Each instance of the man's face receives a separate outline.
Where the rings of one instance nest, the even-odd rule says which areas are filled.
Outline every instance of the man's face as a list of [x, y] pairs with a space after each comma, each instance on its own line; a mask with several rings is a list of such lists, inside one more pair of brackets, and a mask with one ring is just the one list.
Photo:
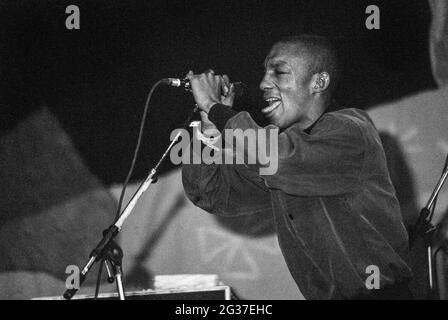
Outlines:
[[300, 49], [301, 44], [284, 44], [280, 43], [273, 46], [265, 61], [265, 73], [260, 85], [260, 89], [263, 90], [263, 98], [269, 105], [261, 110], [268, 119], [270, 123], [275, 125], [282, 129], [288, 127], [296, 122], [305, 123], [309, 120], [307, 115], [311, 106], [312, 93], [311, 90], [311, 75], [309, 71], [309, 66], [306, 55], [299, 53], [304, 51]]

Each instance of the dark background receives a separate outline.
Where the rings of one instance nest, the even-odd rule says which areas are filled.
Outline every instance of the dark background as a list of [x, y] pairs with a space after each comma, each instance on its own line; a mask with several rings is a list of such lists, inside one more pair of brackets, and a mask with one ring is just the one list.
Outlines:
[[[0, 134], [5, 134], [30, 113], [45, 104], [56, 115], [90, 169], [107, 184], [123, 181], [131, 161], [146, 96], [150, 88], [157, 80], [167, 77], [182, 77], [191, 69], [198, 73], [212, 67], [217, 73], [227, 73], [231, 79], [243, 81], [249, 86], [248, 92], [234, 108], [248, 110], [262, 123], [258, 110], [258, 84], [263, 74], [263, 60], [270, 47], [279, 37], [306, 32], [312, 32], [325, 35], [334, 41], [339, 51], [344, 72], [337, 98], [343, 105], [365, 109], [373, 105], [393, 100], [435, 86], [431, 73], [428, 49], [430, 12], [427, 1], [415, 0], [377, 1], [321, 1], [313, 0], [291, 1], [182, 1], [102, 0], [40, 1], [3, 0], [0, 5]], [[140, 180], [153, 165], [169, 142], [169, 133], [181, 125], [193, 105], [192, 97], [182, 90], [173, 88], [159, 88], [153, 97], [140, 155], [134, 177]], [[65, 8], [72, 3], [79, 6], [81, 14], [81, 30], [67, 30], [65, 26]], [[381, 30], [367, 30], [365, 26], [366, 7], [371, 4], [379, 6], [381, 14]], [[161, 169], [161, 173], [173, 168], [168, 158]]]

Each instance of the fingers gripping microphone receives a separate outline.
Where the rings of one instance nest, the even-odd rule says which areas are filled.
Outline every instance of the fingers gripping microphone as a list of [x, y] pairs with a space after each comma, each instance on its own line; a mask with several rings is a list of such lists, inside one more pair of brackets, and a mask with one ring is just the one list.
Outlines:
[[[183, 87], [186, 91], [191, 91], [191, 85], [189, 79], [169, 78], [164, 78], [166, 79], [162, 79], [162, 84], [171, 86], [176, 87]], [[241, 97], [246, 89], [246, 85], [242, 82], [234, 82], [235, 96], [237, 97]]]

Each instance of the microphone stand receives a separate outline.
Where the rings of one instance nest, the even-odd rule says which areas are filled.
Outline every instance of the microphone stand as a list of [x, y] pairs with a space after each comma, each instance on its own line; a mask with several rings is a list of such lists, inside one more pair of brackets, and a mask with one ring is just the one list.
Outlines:
[[[79, 283], [78, 287], [68, 289], [64, 292], [63, 297], [68, 300], [74, 296], [85, 280], [94, 263], [99, 261], [106, 260], [106, 266], [109, 276], [109, 283], [111, 279], [107, 263], [110, 263], [117, 285], [117, 290], [121, 301], [125, 299], [124, 291], [122, 281], [122, 261], [123, 253], [121, 249], [114, 240], [121, 229], [125, 221], [131, 213], [137, 202], [144, 192], [148, 189], [151, 184], [156, 182], [157, 178], [157, 171], [159, 167], [181, 135], [181, 131], [179, 131], [167, 148], [155, 166], [155, 167], [150, 170], [147, 177], [137, 190], [120, 215], [117, 221], [106, 229], [103, 233], [103, 237], [96, 247], [90, 254], [90, 258], [80, 273]], [[184, 128], [187, 128], [198, 108], [196, 105], [195, 107], [184, 124]]]
[[427, 253], [428, 269], [428, 280], [429, 284], [428, 293], [428, 299], [436, 299], [438, 295], [436, 294], [434, 284], [434, 269], [433, 265], [432, 242], [433, 235], [436, 229], [436, 228], [431, 222], [432, 217], [431, 212], [435, 207], [437, 197], [448, 176], [448, 170], [447, 166], [448, 162], [448, 153], [447, 156], [442, 174], [426, 205], [421, 211], [409, 241], [411, 247], [413, 246], [416, 239], [421, 236], [423, 237]]

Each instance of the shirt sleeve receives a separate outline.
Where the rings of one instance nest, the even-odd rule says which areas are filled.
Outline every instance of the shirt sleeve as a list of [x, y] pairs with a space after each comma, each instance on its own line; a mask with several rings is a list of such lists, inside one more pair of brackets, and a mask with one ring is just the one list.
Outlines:
[[260, 177], [243, 165], [209, 164], [182, 164], [182, 180], [185, 192], [188, 198], [197, 206], [210, 213], [219, 215], [230, 216], [262, 213], [266, 213], [271, 211], [270, 193]]
[[[256, 165], [245, 167], [259, 173], [261, 168], [269, 166], [276, 170], [270, 174], [260, 175], [268, 189], [276, 189], [295, 196], [334, 196], [357, 192], [361, 187], [362, 180], [361, 176], [367, 148], [367, 140], [365, 136], [370, 131], [375, 130], [372, 124], [361, 116], [326, 114], [313, 129], [312, 134], [307, 134], [297, 126], [292, 126], [279, 134], [272, 125], [263, 128], [257, 125], [247, 112], [240, 112], [227, 120], [225, 129], [252, 129], [256, 131], [256, 144], [245, 143], [242, 139], [234, 141], [234, 150], [244, 149], [246, 160], [250, 154], [257, 157]], [[262, 161], [258, 158], [260, 149], [265, 151], [269, 156], [270, 163], [266, 164], [266, 158]], [[273, 148], [271, 135], [277, 133], [277, 148]], [[260, 140], [259, 130], [267, 130], [267, 138]], [[214, 113], [218, 110], [214, 105]]]
[[[240, 146], [234, 141], [234, 150], [242, 148], [246, 154], [257, 154], [257, 150], [264, 149], [269, 156], [271, 163], [256, 160], [256, 164], [183, 164], [182, 175], [184, 190], [191, 201], [196, 205], [213, 214], [226, 215], [239, 215], [271, 211], [270, 190], [280, 190], [287, 194], [298, 196], [335, 196], [360, 191], [362, 182], [361, 176], [367, 149], [366, 131], [375, 129], [367, 120], [360, 117], [339, 116], [328, 114], [323, 117], [309, 135], [295, 125], [279, 133], [275, 126], [259, 127], [246, 111], [237, 113], [225, 106], [214, 105], [208, 117], [222, 130], [227, 129], [256, 130], [256, 146], [244, 143]], [[272, 174], [260, 175], [260, 169], [271, 165], [275, 169]], [[277, 148], [272, 148], [269, 134], [277, 133]], [[267, 139], [259, 140], [259, 130], [268, 130]], [[236, 140], [225, 137], [225, 141]]]

